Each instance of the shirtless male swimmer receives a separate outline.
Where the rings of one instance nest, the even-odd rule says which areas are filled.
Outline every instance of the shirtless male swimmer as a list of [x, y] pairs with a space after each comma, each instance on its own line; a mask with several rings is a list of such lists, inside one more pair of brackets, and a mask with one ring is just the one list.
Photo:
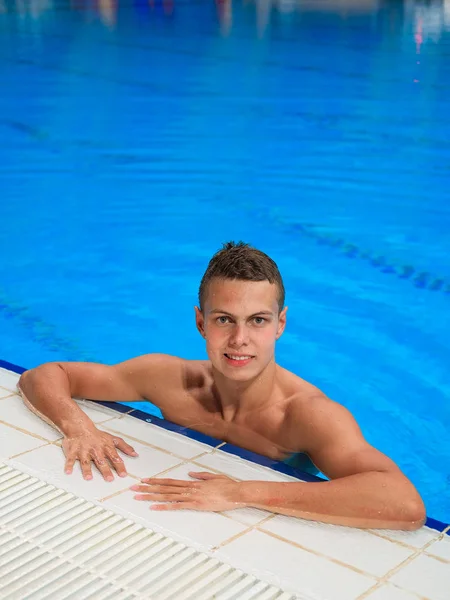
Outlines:
[[283, 282], [275, 262], [264, 253], [246, 244], [229, 242], [213, 256], [202, 279], [199, 292], [199, 307], [195, 308], [197, 328], [206, 341], [208, 360], [187, 360], [164, 354], [144, 355], [113, 366], [77, 362], [47, 363], [26, 372], [20, 377], [19, 388], [28, 407], [62, 431], [67, 473], [71, 473], [75, 462], [79, 459], [84, 478], [92, 479], [92, 461], [107, 481], [113, 479], [112, 468], [121, 476], [126, 476], [125, 466], [117, 451], [136, 456], [133, 448], [120, 438], [98, 430], [72, 398], [77, 397], [100, 401], [131, 401], [148, 400], [157, 405], [167, 420], [281, 461], [296, 453], [306, 453], [329, 481], [307, 483], [297, 482], [235, 481], [228, 477], [207, 473], [191, 473], [192, 481], [150, 478], [131, 488], [141, 493], [135, 499], [153, 501], [152, 510], [189, 510], [222, 511], [248, 506], [306, 519], [363, 528], [417, 529], [425, 522], [425, 507], [416, 489], [391, 460], [366, 442], [356, 422], [346, 408], [328, 398], [316, 387], [275, 363], [275, 343], [283, 333], [286, 323]]

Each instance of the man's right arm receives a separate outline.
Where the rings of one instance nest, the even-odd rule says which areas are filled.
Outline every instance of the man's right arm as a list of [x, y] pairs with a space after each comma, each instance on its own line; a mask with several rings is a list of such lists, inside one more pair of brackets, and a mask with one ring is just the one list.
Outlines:
[[60, 363], [47, 363], [23, 373], [19, 381], [19, 388], [26, 404], [34, 411], [58, 429], [66, 436], [75, 434], [87, 427], [92, 427], [93, 423], [72, 398], [87, 398], [93, 400], [112, 400], [131, 401], [143, 399], [136, 388], [132, 369], [120, 368], [124, 364], [112, 366], [93, 363], [62, 362]]
[[157, 355], [146, 355], [113, 366], [91, 363], [63, 362], [59, 363], [47, 363], [25, 372], [20, 378], [18, 386], [25, 404], [34, 412], [64, 434], [63, 447], [66, 457], [66, 472], [71, 473], [75, 461], [80, 460], [83, 476], [87, 479], [92, 478], [91, 463], [95, 463], [105, 479], [112, 479], [111, 464], [120, 476], [127, 474], [122, 460], [117, 452], [117, 448], [129, 455], [136, 456], [133, 448], [120, 438], [99, 430], [72, 398], [87, 398], [92, 400], [115, 401], [135, 401], [144, 399], [140, 390], [145, 375], [151, 375], [151, 364], [157, 365], [161, 358]]

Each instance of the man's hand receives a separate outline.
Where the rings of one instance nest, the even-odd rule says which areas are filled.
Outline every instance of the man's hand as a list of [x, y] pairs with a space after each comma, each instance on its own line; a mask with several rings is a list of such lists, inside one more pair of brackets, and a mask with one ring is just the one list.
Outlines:
[[84, 479], [88, 480], [92, 479], [92, 468], [91, 461], [95, 464], [106, 481], [112, 481], [114, 478], [109, 462], [120, 477], [125, 477], [127, 474], [126, 469], [123, 461], [116, 449], [117, 448], [129, 456], [138, 456], [134, 449], [121, 438], [99, 430], [94, 427], [82, 432], [66, 436], [62, 442], [62, 446], [66, 457], [65, 470], [65, 474], [71, 474], [76, 461], [79, 460]]
[[172, 479], [147, 478], [140, 481], [145, 485], [134, 485], [129, 489], [142, 493], [135, 496], [135, 500], [143, 500], [161, 502], [166, 502], [166, 504], [156, 504], [151, 506], [151, 510], [181, 510], [186, 509], [204, 511], [225, 511], [242, 507], [246, 505], [240, 499], [240, 489], [242, 484], [226, 476], [204, 472], [189, 472], [190, 476], [201, 481], [187, 481]]

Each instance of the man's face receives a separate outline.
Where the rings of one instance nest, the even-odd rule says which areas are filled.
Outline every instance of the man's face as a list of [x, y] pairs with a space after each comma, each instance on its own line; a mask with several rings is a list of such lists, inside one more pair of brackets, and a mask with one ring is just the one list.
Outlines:
[[267, 281], [255, 282], [214, 278], [208, 286], [203, 313], [196, 307], [196, 322], [199, 330], [206, 340], [207, 353], [214, 367], [225, 376], [233, 380], [244, 381], [251, 379], [258, 375], [274, 357], [275, 343], [284, 330], [286, 317], [286, 308], [278, 315], [278, 286]]

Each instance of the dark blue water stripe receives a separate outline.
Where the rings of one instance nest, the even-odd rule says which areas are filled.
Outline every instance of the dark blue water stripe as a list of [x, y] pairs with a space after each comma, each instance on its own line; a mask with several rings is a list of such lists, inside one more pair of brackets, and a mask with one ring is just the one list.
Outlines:
[[[391, 274], [400, 279], [405, 280], [416, 287], [434, 292], [438, 291], [450, 297], [450, 280], [444, 276], [436, 275], [430, 272], [420, 270], [409, 264], [397, 265], [391, 260], [382, 254], [367, 250], [345, 240], [320, 231], [317, 225], [312, 224], [290, 223], [282, 221], [281, 223], [284, 229], [291, 233], [312, 239], [319, 245], [327, 246], [346, 257], [350, 259], [360, 259], [368, 262], [370, 266], [385, 274]], [[275, 216], [275, 223], [278, 219]]]
[[63, 352], [66, 360], [87, 361], [92, 361], [92, 359], [72, 341], [61, 337], [56, 333], [56, 328], [39, 317], [32, 315], [29, 308], [9, 297], [0, 289], [0, 312], [8, 319], [12, 320], [17, 323], [27, 331], [33, 341], [37, 342], [43, 347], [54, 352]]
[[[233, 454], [255, 463], [269, 468], [276, 471], [311, 482], [323, 481], [322, 479], [313, 475], [299, 471], [290, 466], [244, 449], [228, 444], [224, 444], [220, 449], [231, 454]], [[211, 446], [216, 447], [222, 443], [221, 441], [196, 431], [175, 424], [166, 420], [151, 416], [141, 411], [134, 410], [127, 414], [146, 422], [151, 423], [169, 431], [175, 432], [195, 440]], [[429, 528], [442, 532], [450, 525], [435, 519], [428, 517], [425, 524]], [[19, 374], [23, 373], [26, 369], [22, 367], [0, 359], [0, 367]], [[123, 413], [126, 407], [117, 403], [111, 402], [98, 402], [99, 404], [106, 405], [119, 413]]]

